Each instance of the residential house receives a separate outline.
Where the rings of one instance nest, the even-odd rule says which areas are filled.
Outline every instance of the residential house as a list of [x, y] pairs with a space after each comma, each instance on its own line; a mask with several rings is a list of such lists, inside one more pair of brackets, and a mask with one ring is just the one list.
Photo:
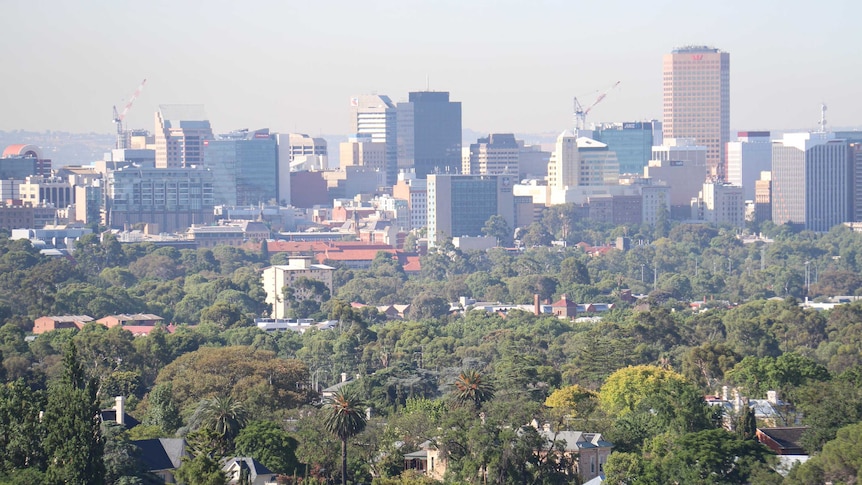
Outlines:
[[140, 457], [147, 471], [154, 474], [166, 483], [171, 484], [176, 483], [174, 476], [175, 471], [181, 466], [183, 457], [189, 455], [186, 451], [186, 441], [182, 438], [155, 438], [157, 439], [137, 440], [130, 442], [141, 450]]
[[101, 410], [101, 418], [102, 422], [115, 422], [120, 425], [124, 426], [128, 430], [140, 424], [138, 420], [125, 412], [125, 400], [124, 396], [115, 396], [115, 407]]
[[568, 300], [567, 295], [563, 294], [560, 300], [552, 304], [552, 311], [554, 315], [560, 318], [574, 319], [577, 315], [578, 306], [575, 302]]
[[61, 329], [72, 329], [70, 328], [81, 329], [85, 323], [93, 321], [92, 317], [85, 315], [67, 315], [63, 316], [46, 316], [40, 317], [34, 320], [33, 334], [41, 334], [49, 331]]
[[436, 445], [429, 440], [427, 440], [419, 445], [420, 450], [413, 452], [404, 454], [404, 466], [405, 470], [415, 470], [435, 480], [442, 480], [447, 468], [447, 461], [442, 456]]
[[247, 485], [276, 485], [277, 474], [271, 471], [255, 459], [251, 457], [235, 457], [224, 459], [222, 469], [228, 479], [227, 484], [232, 485], [238, 484]]
[[757, 428], [756, 433], [757, 440], [779, 455], [806, 455], [807, 453], [801, 444], [801, 438], [803, 434], [808, 428], [807, 426], [800, 426], [798, 427], [787, 427]]
[[[563, 454], [570, 459], [573, 465], [571, 473], [577, 474], [582, 482], [594, 479], [603, 473], [605, 465], [614, 445], [610, 442], [605, 440], [600, 433], [589, 433], [578, 431], [553, 431], [547, 423], [539, 432], [547, 441], [546, 450], [553, 450], [555, 443], [564, 443]], [[534, 422], [534, 427], [538, 424]]]

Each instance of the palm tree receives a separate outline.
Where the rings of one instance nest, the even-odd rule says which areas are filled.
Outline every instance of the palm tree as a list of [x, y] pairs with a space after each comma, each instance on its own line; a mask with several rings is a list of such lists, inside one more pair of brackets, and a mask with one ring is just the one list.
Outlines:
[[346, 390], [339, 390], [325, 402], [324, 407], [326, 411], [324, 423], [326, 430], [332, 433], [342, 441], [342, 458], [341, 469], [342, 485], [347, 485], [347, 440], [363, 431], [366, 425], [366, 417], [364, 411], [364, 402], [352, 392]]
[[247, 411], [241, 402], [236, 401], [230, 396], [216, 397], [202, 400], [198, 406], [191, 420], [192, 428], [210, 430], [220, 437], [226, 448], [232, 448], [233, 441], [248, 421]]
[[472, 404], [477, 411], [484, 402], [491, 400], [494, 395], [494, 388], [492, 384], [486, 380], [482, 374], [475, 370], [472, 369], [461, 372], [454, 382], [455, 387], [454, 398], [458, 405]]

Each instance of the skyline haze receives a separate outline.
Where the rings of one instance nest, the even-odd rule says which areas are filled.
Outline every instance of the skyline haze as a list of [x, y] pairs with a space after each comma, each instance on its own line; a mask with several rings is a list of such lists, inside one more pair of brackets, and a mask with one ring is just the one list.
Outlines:
[[827, 120], [834, 128], [860, 125], [862, 69], [854, 61], [856, 40], [853, 19], [862, 14], [862, 4], [832, 0], [817, 8], [803, 2], [729, 2], [709, 6], [687, 2], [609, 2], [589, 4], [555, 1], [534, 2], [446, 1], [410, 5], [393, 1], [278, 3], [211, 2], [203, 5], [158, 0], [144, 4], [99, 1], [80, 3], [11, 1], [0, 5], [0, 15], [11, 20], [0, 32], [0, 49], [7, 66], [0, 95], [0, 130], [49, 130], [112, 133], [111, 107], [121, 109], [144, 77], [148, 84], [125, 119], [127, 127], [153, 130], [153, 115], [160, 104], [204, 104], [215, 132], [266, 127], [279, 132], [348, 133], [350, 96], [369, 93], [388, 95], [396, 102], [405, 101], [408, 92], [426, 89], [450, 92], [450, 99], [463, 103], [463, 127], [481, 132], [552, 133], [573, 127], [572, 100], [576, 95], [585, 107], [616, 81], [622, 81], [589, 115], [589, 122], [662, 119], [662, 56], [678, 46], [709, 45], [731, 54], [731, 129], [762, 130], [815, 129], [821, 102], [828, 104]]

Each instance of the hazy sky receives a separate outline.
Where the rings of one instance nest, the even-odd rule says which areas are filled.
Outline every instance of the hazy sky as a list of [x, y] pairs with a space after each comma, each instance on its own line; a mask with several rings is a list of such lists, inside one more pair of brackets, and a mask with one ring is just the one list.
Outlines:
[[145, 77], [148, 84], [127, 117], [129, 127], [153, 130], [153, 113], [161, 103], [203, 103], [216, 132], [260, 127], [317, 134], [347, 133], [349, 96], [361, 93], [387, 94], [395, 101], [406, 99], [408, 91], [424, 89], [429, 78], [431, 90], [450, 91], [452, 99], [463, 102], [463, 128], [491, 132], [551, 133], [572, 127], [572, 96], [586, 104], [616, 81], [622, 82], [591, 114], [587, 121], [616, 121], [661, 118], [661, 55], [680, 45], [711, 45], [731, 53], [731, 128], [741, 130], [815, 128], [821, 101], [829, 105], [828, 120], [832, 126], [862, 126], [861, 1], [634, 1], [592, 0], [529, 1], [287, 0], [267, 2], [235, 1], [0, 0], [0, 61], [0, 129], [112, 132], [111, 107], [121, 107]]

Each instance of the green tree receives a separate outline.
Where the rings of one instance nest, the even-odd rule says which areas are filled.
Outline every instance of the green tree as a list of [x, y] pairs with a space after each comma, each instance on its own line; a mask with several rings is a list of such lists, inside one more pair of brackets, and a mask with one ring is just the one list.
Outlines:
[[838, 430], [836, 438], [826, 443], [821, 452], [791, 471], [786, 482], [790, 484], [798, 484], [811, 485], [824, 483], [847, 484], [853, 484], [858, 483], [858, 478], [862, 472], [862, 423], [854, 423], [846, 426]]
[[501, 215], [495, 214], [490, 217], [485, 223], [482, 229], [482, 233], [487, 236], [495, 238], [498, 246], [509, 247], [513, 244], [513, 235], [512, 230], [506, 221]]
[[221, 442], [220, 446], [223, 455], [229, 453], [234, 447], [234, 440], [248, 421], [248, 414], [242, 403], [235, 400], [229, 396], [218, 396], [202, 400], [198, 406], [190, 420], [192, 430], [204, 429], [214, 432]]
[[77, 350], [74, 343], [69, 343], [63, 361], [64, 370], [61, 379], [48, 387], [48, 400], [43, 419], [48, 424], [44, 444], [48, 465], [45, 482], [51, 484], [57, 483], [104, 484], [105, 470], [103, 459], [104, 443], [100, 428], [100, 411], [96, 397], [96, 386], [94, 381], [86, 382], [84, 371], [77, 358]]
[[24, 383], [23, 379], [19, 379], [14, 382], [4, 385], [0, 384], [0, 449], [4, 450], [0, 457], [0, 472], [10, 472], [11, 470], [29, 468], [44, 470], [46, 463], [42, 444], [45, 434], [45, 423], [39, 418], [45, 404], [45, 397], [43, 392], [34, 391]]
[[187, 485], [225, 485], [227, 478], [221, 467], [220, 462], [205, 454], [201, 454], [190, 458], [188, 457], [183, 458], [181, 467], [176, 470], [175, 476], [178, 482]]
[[363, 431], [366, 425], [366, 417], [364, 411], [364, 404], [360, 398], [348, 390], [339, 390], [324, 404], [326, 415], [324, 423], [325, 429], [341, 440], [341, 475], [342, 485], [347, 485], [347, 443], [349, 439]]
[[276, 423], [269, 421], [257, 421], [249, 424], [241, 430], [235, 441], [237, 454], [241, 456], [252, 456], [274, 472], [287, 475], [295, 473], [299, 465], [295, 452], [298, 445], [298, 441], [293, 438]]
[[480, 409], [483, 403], [493, 399], [495, 390], [493, 386], [484, 375], [473, 369], [469, 369], [461, 372], [455, 380], [453, 396], [454, 402], [459, 406], [471, 406], [476, 410]]

